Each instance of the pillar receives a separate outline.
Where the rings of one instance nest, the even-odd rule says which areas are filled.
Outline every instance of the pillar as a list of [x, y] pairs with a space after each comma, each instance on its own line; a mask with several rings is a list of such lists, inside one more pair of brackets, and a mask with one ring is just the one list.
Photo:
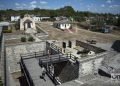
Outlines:
[[33, 24], [31, 23], [30, 22], [30, 27], [33, 28]]
[[27, 29], [28, 28], [28, 24], [26, 23], [25, 22], [25, 27], [23, 28]]

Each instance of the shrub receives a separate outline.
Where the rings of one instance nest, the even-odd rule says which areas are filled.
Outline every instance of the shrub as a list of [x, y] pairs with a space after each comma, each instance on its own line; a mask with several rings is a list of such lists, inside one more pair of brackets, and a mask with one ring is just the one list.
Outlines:
[[26, 42], [26, 37], [21, 37], [21, 42]]
[[29, 41], [31, 42], [35, 40], [33, 37], [29, 37], [28, 40]]
[[12, 33], [12, 29], [7, 29], [9, 30], [3, 30], [3, 33]]

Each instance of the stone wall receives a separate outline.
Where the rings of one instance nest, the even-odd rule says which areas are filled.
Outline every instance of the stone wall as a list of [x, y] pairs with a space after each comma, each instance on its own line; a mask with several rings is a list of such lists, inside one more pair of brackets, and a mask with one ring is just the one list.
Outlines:
[[79, 78], [86, 75], [98, 73], [98, 69], [101, 65], [101, 63], [104, 59], [104, 58], [108, 56], [107, 52], [104, 52], [106, 53], [102, 53], [101, 55], [98, 55], [94, 57], [90, 57], [87, 59], [80, 61], [79, 75]]
[[99, 53], [104, 52], [106, 51], [102, 49], [89, 44], [76, 40], [76, 46], [80, 46], [84, 48], [95, 52], [95, 53]]
[[46, 47], [46, 46], [45, 42], [35, 42], [37, 43], [33, 42], [35, 43], [28, 43], [24, 44], [26, 43], [22, 44], [12, 45], [6, 46], [6, 57], [8, 60], [9, 68], [11, 73], [17, 72], [20, 71], [20, 67], [18, 63], [21, 57], [19, 56], [22, 54], [31, 53], [36, 52], [45, 51]]

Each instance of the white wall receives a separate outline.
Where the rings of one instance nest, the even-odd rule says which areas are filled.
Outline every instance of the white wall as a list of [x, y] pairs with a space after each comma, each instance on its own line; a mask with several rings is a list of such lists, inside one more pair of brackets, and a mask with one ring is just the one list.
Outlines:
[[11, 21], [18, 21], [20, 18], [20, 16], [11, 16]]
[[32, 29], [36, 30], [35, 21], [34, 22], [33, 18], [29, 17], [24, 17], [24, 18], [20, 20], [20, 30], [23, 30], [27, 28], [24, 27], [24, 23], [27, 19], [28, 20], [32, 21], [32, 27], [30, 28], [34, 28]]
[[59, 28], [64, 30], [65, 29], [70, 29], [71, 25], [72, 24], [60, 24], [60, 27]]
[[41, 21], [41, 18], [39, 17], [33, 17], [34, 21]]

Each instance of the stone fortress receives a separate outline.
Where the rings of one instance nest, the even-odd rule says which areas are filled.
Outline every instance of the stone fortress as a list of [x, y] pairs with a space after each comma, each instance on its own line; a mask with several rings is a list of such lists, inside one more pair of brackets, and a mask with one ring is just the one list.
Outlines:
[[[31, 66], [36, 67], [41, 71], [41, 67], [39, 66], [39, 62], [40, 58], [46, 60], [46, 58], [43, 58], [41, 57], [45, 55], [48, 56], [47, 51], [48, 50], [51, 49], [51, 53], [55, 53], [57, 51], [58, 52], [56, 57], [58, 57], [62, 55], [62, 57], [65, 57], [65, 61], [67, 60], [68, 63], [70, 63], [70, 66], [66, 65], [68, 66], [63, 66], [64, 70], [59, 70], [63, 72], [61, 72], [58, 78], [58, 82], [60, 77], [61, 78], [60, 83], [62, 83], [61, 86], [107, 86], [119, 86], [119, 84], [114, 83], [111, 85], [109, 85], [111, 81], [111, 75], [115, 75], [116, 73], [120, 73], [119, 68], [120, 70], [119, 63], [120, 65], [119, 59], [120, 61], [120, 55], [119, 50], [112, 46], [109, 47], [110, 51], [105, 48], [101, 48], [96, 45], [88, 44], [88, 43], [77, 40], [70, 41], [66, 40], [57, 41], [55, 40], [45, 40], [44, 38], [44, 34], [40, 35], [37, 32], [38, 25], [37, 27], [34, 21], [29, 15], [25, 15], [23, 19], [20, 20], [20, 30], [22, 30], [26, 32], [27, 33], [31, 33], [35, 34], [36, 32], [36, 35], [32, 35], [33, 37], [36, 36], [35, 38], [40, 40], [38, 42], [24, 43], [13, 44], [7, 45], [1, 49], [2, 53], [5, 49], [5, 52], [1, 57], [6, 59], [5, 66], [5, 68], [7, 72], [10, 77], [6, 77], [13, 80], [11, 83], [8, 79], [8, 82], [11, 84], [8, 86], [14, 86], [13, 83], [16, 83], [13, 76], [12, 75], [16, 73], [21, 72], [21, 69], [20, 64], [22, 60], [21, 61], [21, 57], [23, 57], [23, 61], [25, 61], [28, 66], [25, 66], [29, 69], [30, 67], [30, 70], [28, 74], [28, 76], [31, 71], [34, 71], [31, 73], [34, 74], [36, 73], [32, 73], [36, 70], [31, 69], [31, 67]], [[51, 84], [51, 77], [48, 76], [47, 78], [48, 82], [44, 82], [40, 80], [37, 75], [35, 75], [35, 78], [39, 79], [39, 82], [41, 82], [41, 84], [36, 85], [39, 86], [46, 86], [44, 85], [49, 86], [49, 85], [49, 80]], [[13, 37], [8, 36], [3, 36], [4, 40], [7, 40], [17, 39], [20, 38], [15, 36]], [[56, 63], [55, 65], [54, 63], [54, 67], [61, 67], [61, 66]], [[74, 65], [77, 64], [74, 62], [79, 62], [79, 65], [75, 67]], [[77, 72], [74, 72], [70, 67], [73, 67]], [[115, 45], [119, 48], [119, 43], [118, 43]], [[55, 58], [52, 58], [52, 54], [50, 54], [52, 60], [53, 59]], [[25, 59], [26, 56], [29, 61]], [[37, 74], [39, 75], [39, 70], [36, 74]], [[97, 85], [99, 84], [105, 84], [103, 85]], [[75, 76], [73, 75], [79, 75], [77, 76], [73, 77]], [[68, 78], [68, 77], [71, 79], [70, 81]], [[63, 60], [63, 65], [64, 65], [64, 61]], [[66, 73], [66, 71], [68, 72], [70, 73]], [[51, 86], [53, 86], [53, 84], [50, 85]], [[45, 31], [40, 31], [43, 32]], [[38, 58], [35, 57], [37, 56]], [[30, 60], [30, 65], [29, 63]], [[74, 74], [77, 73], [79, 74]], [[32, 86], [34, 85], [29, 85]], [[49, 45], [49, 49], [48, 48]], [[35, 60], [35, 64], [34, 62]]]

